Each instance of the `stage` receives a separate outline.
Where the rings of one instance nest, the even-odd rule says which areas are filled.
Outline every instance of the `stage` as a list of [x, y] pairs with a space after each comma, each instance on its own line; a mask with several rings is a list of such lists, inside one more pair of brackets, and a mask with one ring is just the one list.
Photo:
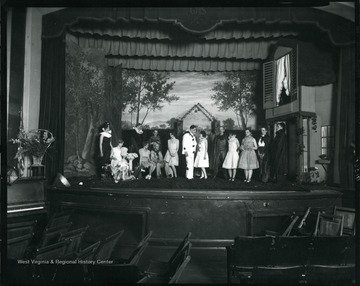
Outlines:
[[[293, 214], [302, 216], [308, 207], [311, 207], [311, 217], [315, 217], [318, 211], [332, 212], [335, 205], [342, 206], [342, 194], [340, 190], [324, 186], [317, 186], [305, 187], [290, 183], [282, 187], [270, 182], [267, 188], [263, 183], [254, 181], [249, 184], [242, 181], [230, 182], [219, 179], [213, 180], [209, 179], [199, 184], [199, 179], [188, 181], [182, 178], [176, 180], [164, 179], [136, 182], [126, 182], [115, 184], [110, 180], [100, 181], [87, 178], [70, 178], [71, 187], [48, 187], [47, 192], [47, 198], [50, 204], [50, 212], [74, 209], [72, 220], [75, 226], [89, 225], [91, 232], [87, 238], [89, 242], [94, 241], [121, 228], [125, 228], [124, 243], [131, 244], [139, 240], [149, 230], [153, 231], [152, 239], [153, 243], [157, 241], [166, 245], [174, 243], [191, 231], [193, 241], [201, 245], [217, 246], [226, 245], [237, 235], [263, 235], [265, 230], [275, 230], [280, 228], [286, 218]], [[224, 189], [216, 188], [202, 188], [208, 185], [214, 187], [220, 185]], [[182, 184], [187, 188], [170, 188]], [[137, 188], [136, 183], [141, 184], [147, 187]], [[135, 187], [124, 186], [131, 184]], [[189, 188], [192, 185], [198, 188]]]

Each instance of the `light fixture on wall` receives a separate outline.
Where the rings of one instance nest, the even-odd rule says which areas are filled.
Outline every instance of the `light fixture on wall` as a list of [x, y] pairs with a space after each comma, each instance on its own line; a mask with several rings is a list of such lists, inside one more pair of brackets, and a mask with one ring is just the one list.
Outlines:
[[69, 182], [62, 174], [58, 173], [53, 183], [53, 186], [56, 187], [69, 187], [71, 186]]

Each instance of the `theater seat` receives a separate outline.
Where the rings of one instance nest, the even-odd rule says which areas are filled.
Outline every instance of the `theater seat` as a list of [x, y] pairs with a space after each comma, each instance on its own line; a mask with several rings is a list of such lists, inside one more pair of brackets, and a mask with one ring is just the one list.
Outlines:
[[309, 264], [323, 265], [342, 265], [346, 263], [347, 254], [349, 250], [349, 236], [333, 236], [329, 237], [313, 237], [313, 251], [310, 257]]
[[304, 274], [305, 270], [303, 265], [296, 265], [294, 266], [276, 266], [268, 267], [262, 266], [254, 268], [253, 277], [253, 283], [257, 285], [260, 284], [271, 285], [275, 284], [292, 285], [300, 284], [304, 279]]
[[251, 281], [254, 268], [258, 266], [269, 266], [271, 259], [271, 253], [273, 249], [275, 241], [275, 237], [268, 236], [258, 237], [240, 236], [234, 238], [234, 244], [226, 247], [227, 251], [227, 269], [228, 283], [232, 283], [233, 278], [238, 279], [242, 281]]
[[187, 256], [176, 269], [176, 271], [171, 275], [173, 276], [156, 276], [146, 275], [136, 283], [145, 284], [156, 284], [160, 285], [167, 284], [176, 284], [178, 283], [181, 276], [187, 265], [191, 259], [191, 257]]
[[274, 254], [272, 257], [271, 265], [283, 266], [300, 265], [306, 265], [310, 256], [311, 251], [312, 247], [312, 237], [308, 236], [290, 236], [286, 237], [276, 237], [275, 240]]
[[307, 284], [312, 285], [329, 285], [334, 286], [339, 285], [340, 286], [356, 285], [352, 283], [355, 278], [355, 265], [342, 265], [344, 266], [336, 265], [310, 265], [306, 267], [306, 272], [305, 279]]
[[166, 276], [168, 271], [171, 269], [171, 265], [173, 265], [178, 257], [182, 256], [184, 260], [186, 256], [189, 255], [191, 244], [189, 240], [191, 236], [191, 232], [189, 232], [183, 239], [171, 257], [168, 261], [163, 261], [153, 260], [151, 261], [149, 266], [145, 272], [153, 276]]

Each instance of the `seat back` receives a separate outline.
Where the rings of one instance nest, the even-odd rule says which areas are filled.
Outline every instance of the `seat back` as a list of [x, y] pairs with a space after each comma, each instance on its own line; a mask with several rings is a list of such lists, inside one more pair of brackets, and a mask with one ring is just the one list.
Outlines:
[[336, 265], [309, 265], [306, 269], [306, 274], [305, 278], [307, 284], [312, 285], [354, 285], [350, 283], [355, 279], [355, 265], [348, 265], [344, 266]]
[[96, 253], [99, 247], [101, 242], [99, 241], [81, 250], [77, 253], [77, 258], [83, 260], [93, 260]]
[[345, 235], [355, 235], [355, 209], [335, 206], [334, 209], [334, 215], [337, 216], [342, 216], [344, 217], [344, 221], [343, 232]]
[[335, 237], [313, 237], [313, 251], [309, 262], [310, 264], [331, 265], [338, 265], [345, 264], [346, 257], [349, 249], [349, 236], [339, 236]]
[[34, 221], [22, 222], [19, 223], [7, 224], [7, 238], [9, 239], [22, 236], [28, 234], [34, 234], [34, 231], [37, 224], [37, 220]]
[[349, 236], [348, 245], [347, 253], [346, 258], [345, 264], [355, 264], [356, 260], [356, 254], [356, 237], [354, 236]]
[[189, 242], [189, 240], [191, 236], [191, 232], [188, 232], [187, 234], [181, 242], [171, 257], [168, 262], [170, 263], [168, 264], [171, 264], [180, 251], [184, 248], [187, 242]]
[[139, 243], [134, 251], [133, 251], [128, 260], [128, 264], [135, 265], [137, 265], [142, 255], [149, 243], [148, 242], [152, 234], [152, 231], [150, 231]]
[[283, 236], [289, 236], [295, 224], [299, 218], [299, 216], [295, 216], [291, 221], [289, 225], [285, 230], [282, 235]]
[[274, 243], [274, 237], [267, 236], [259, 237], [253, 237], [245, 236], [243, 237], [236, 237], [234, 245], [230, 249], [230, 261], [229, 259], [230, 266], [264, 266], [269, 265], [270, 261], [270, 251], [272, 250]]
[[23, 259], [25, 255], [25, 253], [34, 235], [30, 234], [25, 234], [25, 235], [13, 238], [7, 240], [7, 258], [10, 259]]
[[124, 232], [124, 230], [122, 230], [106, 238], [100, 245], [95, 256], [96, 260], [98, 259], [101, 260], [109, 260], [113, 252], [113, 250], [118, 241], [123, 234]]
[[63, 211], [65, 212], [61, 212], [53, 214], [49, 220], [47, 224], [46, 228], [51, 228], [55, 227], [59, 225], [63, 225], [67, 223], [68, 223], [69, 220], [71, 215], [72, 215], [73, 211]]
[[324, 214], [319, 211], [318, 213], [314, 234], [314, 236], [341, 236], [343, 232], [343, 228], [344, 218], [343, 216], [338, 216], [326, 214]]
[[39, 248], [47, 246], [55, 243], [59, 241], [62, 232], [67, 232], [70, 227], [71, 227], [72, 223], [66, 223], [66, 224], [51, 228], [46, 228], [43, 234], [39, 244]]
[[283, 237], [275, 237], [275, 243], [274, 250], [271, 261], [271, 265], [285, 266], [298, 265], [303, 265], [307, 264], [311, 252], [312, 246], [312, 237], [304, 236], [287, 236]]
[[300, 283], [303, 279], [304, 273], [304, 266], [300, 265], [295, 265], [291, 266], [287, 266], [261, 267], [256, 267], [253, 273], [253, 280], [254, 284], [258, 285], [262, 284], [266, 285], [275, 284], [292, 285], [296, 285]]
[[191, 256], [188, 255], [182, 262], [179, 266], [176, 271], [171, 278], [168, 283], [169, 284], [174, 284], [178, 283], [179, 278], [180, 280], [181, 275], [189, 262], [191, 260]]
[[67, 232], [61, 233], [60, 236], [59, 241], [61, 241], [66, 240], [70, 242], [66, 251], [67, 254], [76, 253], [80, 250], [81, 242], [82, 244], [83, 237], [89, 226], [85, 227], [77, 229]]
[[166, 274], [167, 277], [173, 277], [185, 260], [189, 255], [192, 245], [190, 241], [189, 242], [188, 240], [183, 248], [172, 261], [169, 265], [168, 270]]
[[69, 241], [62, 241], [40, 248], [39, 247], [36, 251], [35, 258], [37, 260], [47, 260], [56, 259], [64, 257], [67, 246], [69, 243]]

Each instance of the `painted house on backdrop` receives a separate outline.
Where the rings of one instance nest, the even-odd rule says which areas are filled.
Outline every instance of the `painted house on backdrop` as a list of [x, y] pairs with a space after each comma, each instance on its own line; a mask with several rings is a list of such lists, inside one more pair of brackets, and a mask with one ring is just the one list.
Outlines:
[[177, 118], [177, 130], [178, 134], [180, 134], [186, 130], [192, 125], [196, 125], [201, 129], [205, 130], [208, 132], [212, 131], [216, 128], [215, 127], [219, 122], [214, 116], [199, 103], [197, 103], [187, 111], [179, 116]]

